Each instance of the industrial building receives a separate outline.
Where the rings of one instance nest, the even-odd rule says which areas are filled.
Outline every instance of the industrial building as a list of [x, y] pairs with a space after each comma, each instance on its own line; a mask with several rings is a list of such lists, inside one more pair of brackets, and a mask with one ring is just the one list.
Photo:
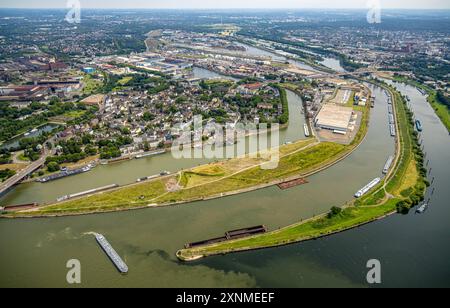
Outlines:
[[353, 113], [353, 109], [349, 107], [338, 106], [331, 104], [325, 104], [321, 109], [314, 121], [316, 127], [323, 129], [331, 130], [337, 133], [346, 133], [348, 129]]

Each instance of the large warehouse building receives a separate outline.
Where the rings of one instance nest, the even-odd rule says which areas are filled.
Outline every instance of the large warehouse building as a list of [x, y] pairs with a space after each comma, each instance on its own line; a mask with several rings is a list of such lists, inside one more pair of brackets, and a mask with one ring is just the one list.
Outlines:
[[353, 109], [349, 107], [344, 107], [331, 104], [325, 104], [322, 108], [319, 113], [316, 117], [314, 122], [316, 126], [322, 129], [326, 129], [344, 133], [348, 132], [349, 125], [352, 118], [353, 113]]

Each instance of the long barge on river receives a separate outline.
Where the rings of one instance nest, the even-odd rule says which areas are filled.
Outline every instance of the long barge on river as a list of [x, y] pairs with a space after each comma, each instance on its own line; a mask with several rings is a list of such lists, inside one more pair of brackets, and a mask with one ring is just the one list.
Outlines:
[[186, 249], [204, 246], [223, 242], [228, 240], [232, 240], [239, 239], [256, 235], [266, 233], [268, 229], [263, 225], [247, 228], [229, 231], [225, 233], [225, 236], [217, 238], [207, 240], [199, 242], [190, 243], [185, 245]]
[[277, 186], [282, 190], [286, 190], [297, 186], [303, 185], [308, 183], [309, 182], [305, 179], [303, 178], [300, 178], [293, 180], [278, 184]]
[[155, 179], [161, 177], [166, 176], [171, 174], [171, 172], [167, 171], [163, 171], [159, 174], [150, 176], [137, 179], [136, 183], [137, 182], [142, 182]]
[[309, 137], [311, 136], [310, 131], [308, 126], [309, 125], [305, 123], [304, 126], [304, 133], [305, 137]]
[[128, 273], [128, 268], [124, 261], [121, 258], [106, 239], [103, 235], [95, 233], [95, 237], [97, 242], [113, 263], [120, 272], [120, 273], [124, 274]]
[[385, 165], [383, 170], [383, 174], [387, 175], [389, 171], [392, 166], [392, 165], [394, 161], [394, 156], [390, 156], [387, 161]]
[[381, 182], [381, 178], [377, 178], [375, 179], [365, 186], [355, 194], [355, 198], [359, 198], [366, 194], [377, 185]]
[[50, 182], [53, 181], [67, 177], [76, 175], [88, 172], [92, 170], [92, 165], [89, 165], [82, 168], [75, 169], [71, 170], [67, 170], [51, 175], [38, 179], [37, 182], [44, 183]]
[[57, 199], [57, 202], [60, 202], [75, 198], [84, 196], [112, 189], [117, 188], [120, 186], [117, 184], [112, 184], [107, 186], [106, 186], [89, 190], [87, 191], [77, 193], [63, 196]]
[[136, 155], [135, 158], [138, 159], [154, 156], [164, 154], [166, 153], [166, 150], [160, 150], [156, 151], [153, 151], [140, 154]]
[[8, 205], [0, 207], [0, 211], [11, 212], [27, 210], [35, 208], [36, 208], [40, 205], [38, 203], [34, 202], [35, 203], [24, 204], [12, 205]]
[[390, 133], [392, 137], [396, 137], [397, 133], [396, 134], [396, 129], [395, 124], [391, 124], [389, 125], [390, 129]]

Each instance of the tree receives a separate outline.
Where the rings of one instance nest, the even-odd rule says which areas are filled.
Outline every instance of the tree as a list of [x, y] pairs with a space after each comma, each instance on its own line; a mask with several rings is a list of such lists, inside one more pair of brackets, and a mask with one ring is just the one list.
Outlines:
[[144, 144], [144, 151], [147, 152], [150, 150], [150, 145], [148, 141], [145, 141]]
[[60, 165], [56, 162], [50, 162], [47, 166], [48, 171], [51, 172], [55, 172], [60, 170]]
[[332, 207], [330, 213], [328, 214], [328, 218], [330, 219], [335, 217], [341, 214], [342, 213], [342, 209], [338, 207]]

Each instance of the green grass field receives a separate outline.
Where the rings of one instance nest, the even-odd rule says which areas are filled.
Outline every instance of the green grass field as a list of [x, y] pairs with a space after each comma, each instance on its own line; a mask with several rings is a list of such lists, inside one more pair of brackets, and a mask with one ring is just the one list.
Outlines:
[[83, 91], [82, 91], [84, 95], [89, 95], [97, 93], [102, 86], [103, 86], [103, 82], [93, 78], [93, 77], [89, 75], [85, 75], [83, 79], [83, 85], [84, 83]]

